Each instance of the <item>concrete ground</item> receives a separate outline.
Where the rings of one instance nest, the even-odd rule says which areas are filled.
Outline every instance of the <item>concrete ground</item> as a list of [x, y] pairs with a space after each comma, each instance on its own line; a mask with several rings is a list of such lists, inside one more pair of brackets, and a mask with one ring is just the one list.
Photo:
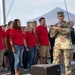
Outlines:
[[[21, 75], [31, 75], [29, 71], [24, 71], [23, 67], [21, 70]], [[11, 75], [10, 72], [11, 71], [7, 71], [3, 70], [2, 74], [1, 72], [0, 75]], [[65, 74], [65, 71], [63, 67], [61, 68], [63, 68], [61, 72], [62, 72], [62, 75], [65, 75], [64, 72]]]
[[[31, 75], [30, 72], [31, 71], [24, 71], [23, 67], [22, 69], [21, 67], [21, 75]], [[3, 70], [2, 74], [1, 72], [0, 75], [11, 75], [10, 72], [11, 71], [7, 71]], [[62, 75], [65, 75], [65, 71], [64, 66], [61, 66], [61, 69]]]
[[[22, 69], [21, 67], [21, 75], [31, 75], [30, 72], [31, 71], [24, 71], [23, 67]], [[2, 74], [1, 72], [0, 75], [11, 75], [10, 72], [11, 71], [7, 71], [3, 70]], [[61, 75], [65, 75], [65, 69], [64, 65], [61, 65]], [[50, 61], [50, 60], [49, 58], [47, 62], [50, 64], [51, 64]], [[73, 75], [75, 75], [75, 69], [73, 72]], [[75, 68], [75, 65], [71, 66], [74, 68]]]

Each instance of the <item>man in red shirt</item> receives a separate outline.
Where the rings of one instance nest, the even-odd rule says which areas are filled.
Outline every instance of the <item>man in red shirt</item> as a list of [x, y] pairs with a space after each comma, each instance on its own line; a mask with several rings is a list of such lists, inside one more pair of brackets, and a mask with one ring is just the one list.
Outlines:
[[39, 48], [40, 62], [42, 64], [46, 64], [47, 57], [49, 56], [49, 41], [48, 34], [47, 27], [45, 23], [45, 17], [44, 19], [43, 17], [39, 19], [40, 25], [36, 28], [36, 32], [38, 41]]
[[10, 33], [13, 27], [13, 21], [10, 21], [8, 24], [8, 28], [5, 32], [5, 43], [6, 49], [8, 53], [9, 63], [10, 64], [11, 74], [15, 74], [14, 67], [14, 56], [12, 50], [12, 48], [10, 42]]
[[[4, 52], [5, 52], [4, 47], [4, 31], [2, 30], [2, 26], [0, 26], [0, 65], [2, 65]], [[0, 71], [3, 71], [1, 69], [0, 67]]]

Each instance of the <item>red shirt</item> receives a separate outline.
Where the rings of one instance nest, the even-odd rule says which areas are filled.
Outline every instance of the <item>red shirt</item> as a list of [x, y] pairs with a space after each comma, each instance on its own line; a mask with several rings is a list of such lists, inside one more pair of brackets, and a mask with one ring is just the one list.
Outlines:
[[33, 32], [31, 32], [27, 31], [26, 33], [25, 31], [25, 40], [27, 41], [27, 45], [30, 46], [34, 46], [35, 48], [36, 44], [36, 34]]
[[22, 28], [18, 29], [13, 28], [10, 33], [10, 38], [14, 39], [13, 40], [14, 45], [24, 45], [24, 37], [21, 29]]
[[10, 35], [11, 29], [9, 29], [11, 28], [7, 29], [5, 33], [5, 37], [7, 38], [7, 42], [8, 48], [11, 48], [10, 39]]
[[4, 49], [4, 39], [3, 41], [4, 37], [4, 31], [2, 30], [2, 26], [0, 26], [0, 50]]
[[36, 29], [36, 33], [38, 36], [38, 40], [40, 44], [41, 45], [45, 46], [49, 46], [49, 40], [48, 35], [47, 26], [45, 26], [39, 25]]

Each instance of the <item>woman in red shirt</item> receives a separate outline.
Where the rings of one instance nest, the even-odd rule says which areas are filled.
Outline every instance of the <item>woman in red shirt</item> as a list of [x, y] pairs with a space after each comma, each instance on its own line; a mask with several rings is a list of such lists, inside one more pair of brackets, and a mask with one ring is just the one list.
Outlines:
[[20, 75], [20, 70], [22, 61], [22, 57], [24, 49], [24, 38], [21, 28], [21, 24], [19, 19], [15, 19], [14, 22], [13, 28], [10, 33], [10, 39], [11, 37], [10, 43], [11, 41], [12, 50], [14, 54], [15, 63], [14, 61], [14, 63], [15, 75]]
[[25, 39], [27, 44], [26, 47], [26, 51], [28, 51], [28, 68], [31, 68], [31, 65], [34, 65], [36, 62], [36, 56], [37, 52], [36, 43], [36, 35], [34, 31], [33, 23], [32, 22], [28, 22], [27, 24], [28, 28], [28, 30], [25, 34]]
[[[24, 71], [27, 71], [27, 64], [28, 54], [28, 50], [27, 52], [24, 46], [23, 58], [23, 65]], [[26, 26], [25, 26], [23, 28], [22, 26], [22, 30], [25, 38], [25, 34], [27, 30], [28, 30]]]

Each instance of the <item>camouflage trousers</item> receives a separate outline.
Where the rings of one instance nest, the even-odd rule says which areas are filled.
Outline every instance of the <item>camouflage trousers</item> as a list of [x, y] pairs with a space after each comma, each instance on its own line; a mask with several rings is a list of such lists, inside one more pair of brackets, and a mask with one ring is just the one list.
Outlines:
[[66, 73], [66, 75], [72, 75], [71, 66], [71, 50], [61, 50], [55, 49], [53, 53], [53, 64], [58, 64], [60, 60], [60, 56], [62, 53], [63, 51], [64, 57], [64, 61]]

